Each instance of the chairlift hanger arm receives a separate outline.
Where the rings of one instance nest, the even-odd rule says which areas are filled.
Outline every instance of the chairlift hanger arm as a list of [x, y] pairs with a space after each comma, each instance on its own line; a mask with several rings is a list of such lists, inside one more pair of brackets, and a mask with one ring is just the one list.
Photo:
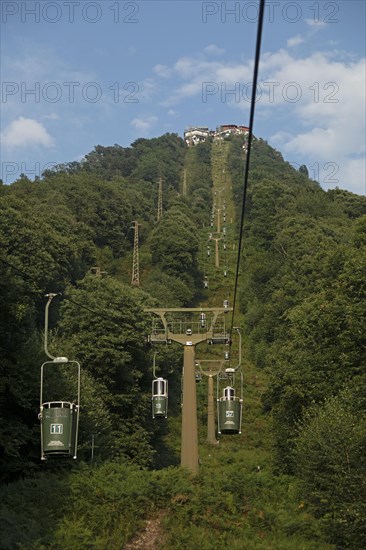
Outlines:
[[50, 354], [48, 350], [48, 313], [49, 307], [54, 297], [61, 294], [59, 293], [50, 293], [45, 295], [45, 297], [49, 297], [45, 307], [45, 322], [44, 343], [44, 349], [45, 353], [50, 359], [54, 360], [56, 358]]

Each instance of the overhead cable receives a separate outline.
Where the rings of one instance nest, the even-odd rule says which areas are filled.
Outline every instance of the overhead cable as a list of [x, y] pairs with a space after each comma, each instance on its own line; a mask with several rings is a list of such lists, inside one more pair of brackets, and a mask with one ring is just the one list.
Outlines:
[[[72, 303], [80, 308], [88, 311], [94, 315], [105, 320], [107, 320], [121, 327], [122, 322], [117, 320], [110, 316], [92, 309], [66, 296], [61, 293], [57, 293], [60, 295], [67, 301]], [[17, 272], [24, 278], [28, 279], [34, 282], [39, 286], [39, 282], [35, 278], [8, 261], [0, 257], [1, 262]]]
[[243, 234], [244, 221], [246, 206], [246, 202], [248, 183], [251, 149], [253, 133], [255, 107], [260, 56], [262, 35], [264, 14], [265, 0], [260, 0], [259, 7], [257, 34], [255, 56], [253, 73], [252, 92], [250, 109], [249, 128], [247, 150], [244, 176], [243, 193], [240, 227], [237, 260], [234, 291], [231, 328], [234, 326], [234, 321], [236, 302], [238, 283]]

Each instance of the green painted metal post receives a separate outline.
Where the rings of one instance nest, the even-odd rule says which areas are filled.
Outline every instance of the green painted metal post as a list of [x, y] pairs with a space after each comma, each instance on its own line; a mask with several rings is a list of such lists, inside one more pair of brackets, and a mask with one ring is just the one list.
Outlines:
[[214, 409], [215, 411], [214, 400], [214, 387], [213, 376], [209, 374], [208, 379], [208, 407], [207, 430], [207, 442], [210, 444], [217, 444], [215, 429], [215, 414]]
[[197, 416], [196, 393], [195, 366], [195, 347], [192, 345], [184, 345], [183, 383], [183, 398], [182, 421], [181, 459], [181, 466], [190, 470], [193, 474], [198, 474], [198, 439]]

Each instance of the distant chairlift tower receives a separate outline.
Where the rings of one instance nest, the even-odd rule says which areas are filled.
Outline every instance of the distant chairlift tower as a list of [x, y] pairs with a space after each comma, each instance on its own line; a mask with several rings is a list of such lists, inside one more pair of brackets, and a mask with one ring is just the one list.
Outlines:
[[139, 286], [140, 285], [139, 278], [139, 257], [138, 244], [139, 240], [138, 233], [138, 227], [139, 225], [137, 221], [133, 221], [134, 225], [134, 245], [133, 256], [132, 277], [131, 284], [135, 286]]
[[220, 267], [219, 250], [219, 241], [223, 238], [221, 237], [212, 237], [212, 241], [213, 239], [215, 242], [215, 267]]
[[216, 439], [215, 428], [215, 415], [214, 411], [215, 407], [214, 400], [214, 386], [213, 377], [218, 375], [223, 368], [224, 360], [197, 360], [197, 366], [200, 368], [200, 372], [204, 375], [208, 377], [208, 391], [207, 414], [207, 442], [212, 445], [216, 445], [219, 443]]
[[186, 168], [184, 168], [183, 173], [183, 182], [182, 191], [182, 195], [185, 196], [187, 195], [187, 173]]

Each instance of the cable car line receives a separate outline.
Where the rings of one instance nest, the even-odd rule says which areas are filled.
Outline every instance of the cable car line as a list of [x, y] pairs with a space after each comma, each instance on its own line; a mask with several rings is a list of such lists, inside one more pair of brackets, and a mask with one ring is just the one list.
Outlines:
[[23, 271], [14, 265], [12, 264], [0, 257], [0, 261], [12, 269], [16, 271], [24, 277], [35, 282], [39, 287], [39, 283], [34, 277]]
[[252, 140], [253, 134], [254, 116], [259, 68], [260, 54], [263, 25], [265, 0], [260, 0], [258, 22], [255, 56], [252, 87], [252, 95], [251, 100], [249, 124], [248, 145], [247, 150], [244, 176], [243, 197], [241, 215], [239, 239], [235, 280], [233, 299], [233, 309], [232, 313], [231, 330], [234, 325], [234, 321], [236, 301], [238, 282], [240, 262], [242, 242], [244, 221], [246, 206], [246, 202], [251, 149]]
[[103, 314], [96, 311], [70, 298], [65, 295], [62, 295], [64, 299], [72, 303], [77, 306], [90, 312], [102, 319], [110, 321], [115, 324], [119, 326], [126, 326], [125, 322], [123, 323], [113, 318], [108, 315]]
[[[125, 326], [125, 324], [113, 318], [108, 315], [103, 314], [84, 305], [61, 293], [56, 293], [64, 298], [63, 299], [72, 303], [80, 308], [88, 311], [94, 315], [102, 319], [107, 320], [119, 326]], [[14, 265], [0, 257], [0, 261], [12, 269], [16, 271], [22, 276], [36, 283], [39, 288], [39, 282], [35, 278], [24, 271], [20, 269]]]

